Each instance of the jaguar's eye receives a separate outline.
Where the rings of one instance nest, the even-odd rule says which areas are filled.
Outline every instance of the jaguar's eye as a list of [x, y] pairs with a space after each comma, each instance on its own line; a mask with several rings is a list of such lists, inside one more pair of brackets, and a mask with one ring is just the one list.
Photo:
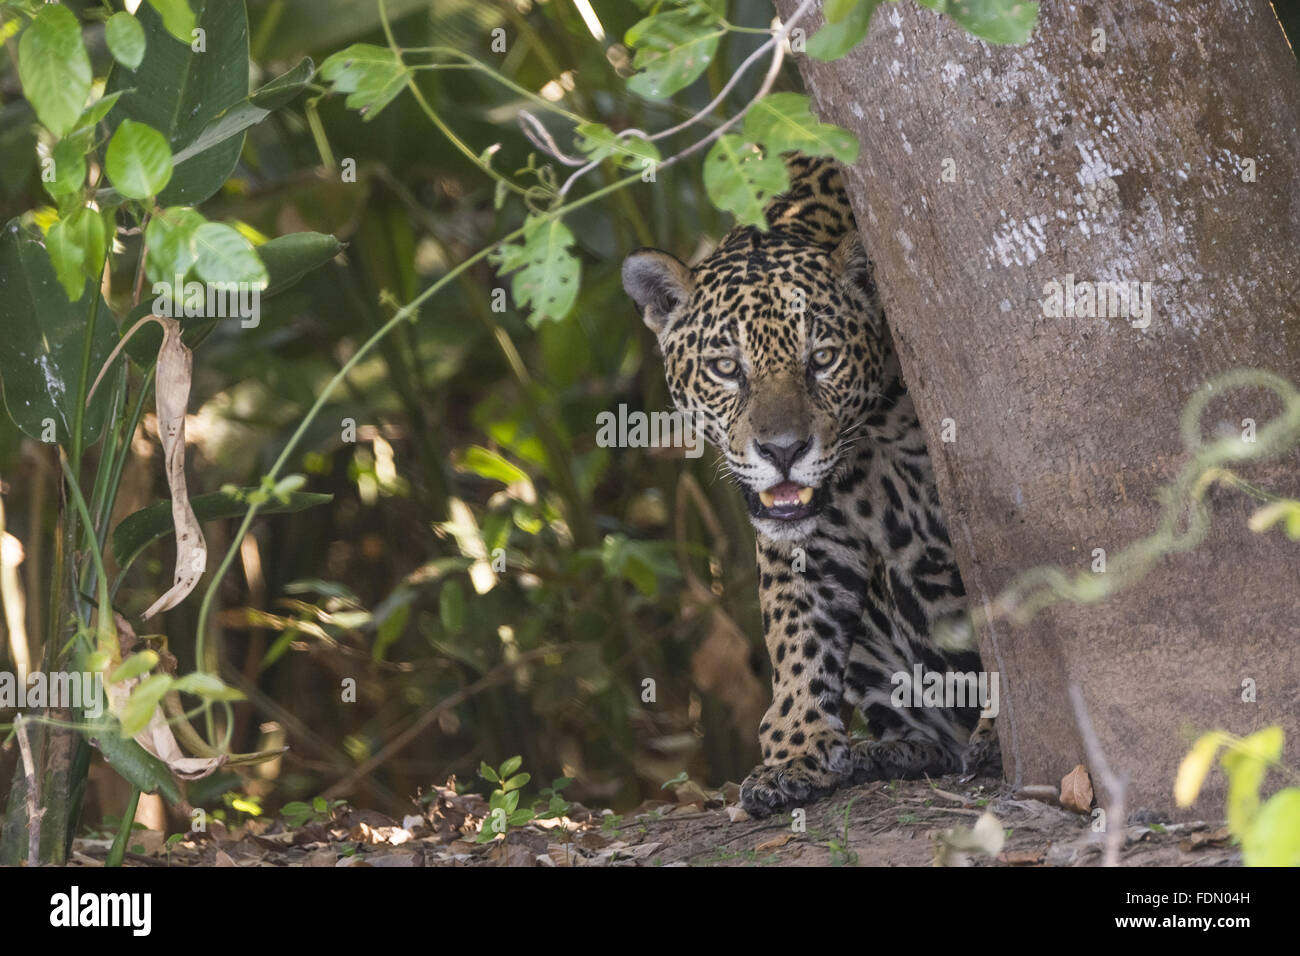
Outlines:
[[731, 379], [737, 377], [739, 370], [739, 364], [735, 359], [723, 357], [710, 360], [709, 365], [710, 369], [718, 376], [725, 379]]
[[814, 369], [819, 370], [823, 370], [831, 366], [838, 356], [838, 349], [831, 347], [821, 347], [814, 351], [811, 356], [811, 363]]

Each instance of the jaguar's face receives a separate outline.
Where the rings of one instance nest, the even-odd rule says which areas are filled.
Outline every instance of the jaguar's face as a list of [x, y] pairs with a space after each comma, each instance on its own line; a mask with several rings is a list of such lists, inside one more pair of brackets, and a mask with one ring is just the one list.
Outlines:
[[800, 537], [829, 498], [833, 476], [870, 404], [879, 396], [884, 325], [870, 280], [868, 263], [854, 234], [835, 247], [749, 230], [738, 233], [693, 270], [665, 253], [649, 250], [636, 251], [624, 264], [624, 285], [659, 338], [671, 393], [678, 409], [693, 416], [697, 426], [721, 452], [741, 488], [756, 528], [771, 537]]

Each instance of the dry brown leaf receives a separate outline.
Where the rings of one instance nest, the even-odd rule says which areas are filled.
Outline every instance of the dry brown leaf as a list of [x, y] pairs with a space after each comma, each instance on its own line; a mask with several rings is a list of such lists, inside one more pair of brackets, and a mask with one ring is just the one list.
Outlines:
[[547, 848], [547, 855], [552, 862], [552, 865], [560, 867], [570, 867], [574, 865], [573, 855], [572, 851], [566, 844], [550, 844]]
[[742, 822], [751, 819], [746, 810], [738, 805], [728, 805], [725, 810], [730, 822]]
[[309, 853], [304, 861], [303, 865], [310, 868], [325, 867], [334, 867], [338, 859], [338, 855], [336, 851], [327, 847]]
[[779, 848], [785, 845], [795, 838], [795, 833], [786, 833], [758, 844], [755, 848], [755, 852], [762, 852]]
[[1011, 865], [1034, 865], [1042, 862], [1050, 847], [1044, 846], [1035, 849], [1007, 851], [998, 855], [997, 859], [1001, 862]]
[[144, 621], [179, 604], [196, 586], [206, 568], [206, 546], [200, 526], [189, 502], [185, 472], [185, 419], [192, 380], [192, 352], [182, 341], [180, 321], [172, 318], [150, 314], [142, 317], [121, 338], [101, 368], [87, 395], [87, 407], [104, 375], [128, 340], [147, 322], [156, 322], [163, 328], [163, 341], [158, 353], [155, 374], [156, 410], [161, 441], [163, 445], [167, 480], [172, 500], [172, 513], [177, 552], [173, 586], [142, 614]]
[[219, 867], [235, 867], [237, 865], [231, 856], [219, 848], [216, 852], [214, 866]]
[[189, 501], [185, 471], [185, 421], [192, 378], [192, 353], [182, 340], [179, 320], [160, 317], [165, 337], [158, 354], [155, 389], [158, 425], [164, 452], [167, 479], [172, 499], [172, 512], [177, 552], [173, 586], [141, 615], [145, 620], [180, 603], [196, 586], [206, 568], [206, 544], [200, 527]]
[[1079, 813], [1087, 814], [1091, 809], [1094, 793], [1089, 774], [1086, 767], [1080, 763], [1062, 778], [1060, 789], [1060, 804], [1066, 809]]

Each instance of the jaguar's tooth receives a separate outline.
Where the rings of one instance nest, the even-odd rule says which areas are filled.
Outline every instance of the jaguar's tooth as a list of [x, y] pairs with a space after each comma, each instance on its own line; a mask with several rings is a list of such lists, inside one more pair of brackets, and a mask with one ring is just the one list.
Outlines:
[[814, 494], [814, 490], [810, 487], [805, 486], [800, 488], [798, 492], [798, 499], [801, 504], [806, 505], [810, 503]]
[[775, 500], [775, 495], [767, 491], [760, 491], [759, 496], [760, 500], [764, 507], [769, 508], [773, 507]]

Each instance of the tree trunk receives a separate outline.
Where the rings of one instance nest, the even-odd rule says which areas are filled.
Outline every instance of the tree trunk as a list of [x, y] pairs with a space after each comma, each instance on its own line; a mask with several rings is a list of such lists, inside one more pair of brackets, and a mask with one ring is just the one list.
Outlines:
[[[940, 15], [905, 0], [878, 8], [867, 41], [836, 63], [797, 59], [821, 116], [857, 133], [864, 147], [848, 184], [906, 377], [927, 435], [959, 565], [974, 606], [986, 608], [1019, 571], [1045, 564], [1091, 574], [1097, 548], [1112, 557], [1160, 523], [1159, 487], [1172, 483], [1189, 458], [1180, 433], [1180, 414], [1191, 395], [1219, 372], [1258, 367], [1300, 383], [1300, 86], [1295, 59], [1265, 0], [1069, 4], [1045, 0], [1034, 36], [1023, 48], [986, 46]], [[1300, 546], [1277, 531], [1253, 533], [1245, 523], [1259, 502], [1222, 487], [1211, 492], [1211, 526], [1195, 551], [1159, 558], [1140, 581], [1097, 604], [1058, 603], [1025, 625], [997, 619], [979, 633], [985, 666], [1001, 674], [999, 732], [1007, 777], [1015, 784], [1055, 783], [1086, 755], [1065, 688], [1077, 680], [1108, 762], [1131, 779], [1128, 806], [1172, 810], [1171, 782], [1194, 731], [1219, 728], [1243, 734], [1277, 722], [1287, 729], [1287, 762], [1300, 761]], [[1151, 283], [1150, 325], [1119, 315], [1091, 318], [1082, 300], [1064, 317], [1054, 317], [1053, 285], [1087, 282]], [[1211, 403], [1202, 421], [1208, 438], [1263, 429], [1282, 407], [1272, 392], [1231, 389]], [[1298, 459], [1293, 450], [1240, 473], [1273, 493], [1298, 497]], [[1218, 775], [1192, 816], [1219, 813], [1223, 779]], [[786, 17], [798, 0], [776, 0]]]

